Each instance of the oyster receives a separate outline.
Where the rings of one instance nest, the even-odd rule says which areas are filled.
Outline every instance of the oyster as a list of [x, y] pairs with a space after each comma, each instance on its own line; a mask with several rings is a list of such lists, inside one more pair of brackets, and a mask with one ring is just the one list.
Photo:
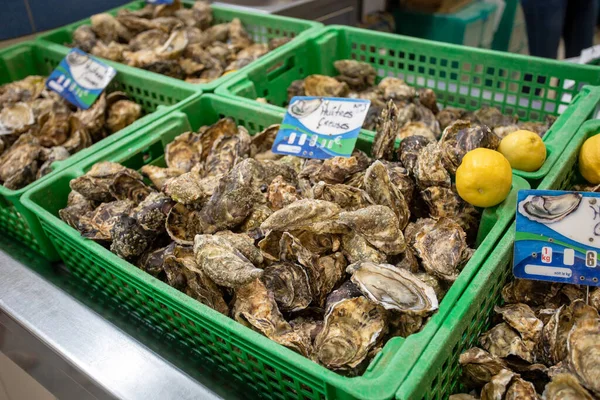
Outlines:
[[188, 172], [203, 159], [200, 157], [202, 156], [203, 148], [201, 140], [201, 135], [191, 132], [187, 132], [178, 136], [165, 147], [165, 160], [167, 167], [179, 170], [184, 172]]
[[261, 224], [261, 229], [266, 230], [302, 230], [309, 229], [316, 224], [335, 218], [340, 213], [340, 208], [334, 203], [322, 200], [304, 199], [292, 203], [280, 210], [276, 211]]
[[249, 283], [258, 278], [263, 274], [263, 270], [257, 268], [240, 252], [232, 246], [230, 242], [225, 238], [213, 235], [197, 235], [194, 240], [194, 252], [197, 263], [200, 269], [218, 285], [232, 288], [236, 288]]
[[335, 203], [341, 208], [348, 211], [354, 211], [366, 207], [372, 203], [369, 196], [364, 190], [343, 184], [328, 184], [324, 182], [320, 182], [312, 188], [313, 199], [323, 200]]
[[577, 320], [568, 336], [567, 343], [567, 351], [568, 349], [567, 361], [569, 368], [584, 386], [596, 395], [600, 395], [600, 319], [597, 314], [594, 316], [583, 317]]
[[28, 130], [35, 122], [33, 111], [31, 107], [28, 103], [20, 102], [13, 105], [6, 106], [0, 110], [0, 135], [13, 134], [19, 134]]
[[406, 84], [402, 79], [391, 77], [384, 77], [378, 85], [379, 90], [383, 92], [383, 98], [386, 100], [409, 100], [413, 99], [416, 95], [416, 90], [412, 87]]
[[48, 154], [44, 156], [45, 160], [43, 164], [41, 164], [36, 175], [36, 179], [39, 179], [44, 176], [52, 172], [52, 164], [56, 161], [61, 161], [67, 159], [70, 155], [68, 150], [61, 146], [57, 146], [49, 149]]
[[564, 195], [552, 196], [529, 196], [524, 200], [519, 203], [518, 208], [520, 213], [531, 220], [543, 223], [548, 224], [560, 221], [573, 212], [578, 208], [582, 198], [582, 195], [578, 193], [569, 193]]
[[121, 41], [119, 40], [129, 41], [133, 36], [131, 32], [113, 16], [107, 13], [102, 13], [91, 16], [91, 27], [93, 31], [102, 42], [107, 43]]
[[541, 337], [543, 326], [542, 321], [537, 318], [534, 313], [528, 305], [520, 303], [515, 304], [510, 304], [503, 307], [495, 307], [494, 309], [496, 313], [501, 314], [505, 322], [506, 322], [521, 335], [524, 341], [529, 341], [533, 343], [537, 343]]
[[195, 235], [202, 233], [204, 230], [200, 213], [196, 210], [192, 210], [186, 207], [184, 204], [176, 203], [170, 210], [167, 216], [166, 225], [166, 230], [171, 239], [177, 243], [183, 245], [192, 245], [194, 240]]
[[410, 216], [409, 208], [402, 193], [396, 186], [392, 184], [388, 170], [380, 161], [376, 161], [368, 168], [365, 174], [364, 181], [365, 190], [370, 197], [373, 203], [389, 207], [396, 215], [399, 229], [404, 229], [408, 223]]
[[282, 176], [277, 176], [268, 187], [267, 192], [267, 200], [269, 205], [272, 210], [279, 210], [296, 201], [300, 200], [300, 196], [297, 194], [297, 190], [295, 186], [285, 182]]
[[372, 154], [374, 158], [379, 159], [391, 160], [394, 150], [395, 140], [398, 132], [410, 119], [415, 108], [406, 107], [399, 110], [393, 101], [389, 101], [385, 108], [381, 111], [380, 122], [373, 143]]
[[533, 362], [533, 357], [532, 350], [523, 340], [520, 335], [507, 324], [503, 322], [497, 325], [485, 333], [480, 338], [480, 343], [482, 347], [492, 355], [497, 357], [504, 358], [512, 355], [518, 357], [527, 362]]
[[234, 319], [243, 324], [252, 328], [273, 340], [302, 354], [307, 355], [310, 348], [310, 336], [302, 334], [300, 330], [293, 330], [291, 326], [283, 317], [278, 308], [272, 293], [267, 290], [265, 286], [258, 278], [238, 288], [235, 293], [235, 299], [232, 312]]
[[313, 296], [311, 290], [308, 274], [304, 268], [297, 264], [289, 262], [273, 264], [265, 268], [262, 278], [266, 288], [272, 293], [280, 309], [284, 312], [293, 312], [305, 309], [312, 301]]
[[347, 84], [330, 77], [322, 75], [310, 75], [304, 79], [304, 95], [308, 96], [329, 97], [345, 97], [349, 92], [349, 88]]
[[386, 328], [386, 324], [382, 308], [372, 303], [363, 297], [357, 297], [339, 301], [332, 305], [325, 317], [323, 329], [316, 337], [314, 346], [315, 350], [315, 359], [327, 368], [335, 370], [351, 370], [355, 368], [366, 358], [369, 351], [377, 344]]
[[355, 151], [351, 157], [333, 157], [324, 161], [321, 165], [316, 174], [316, 179], [322, 181], [333, 184], [338, 183], [342, 183], [351, 176], [356, 173], [364, 170], [369, 166], [370, 160], [365, 154], [359, 151]]
[[486, 148], [496, 150], [500, 143], [500, 138], [489, 130], [486, 126], [478, 125], [473, 125], [468, 121], [458, 120], [445, 128], [440, 142], [443, 152], [444, 164], [450, 173], [455, 174], [457, 169], [466, 153], [476, 148]]
[[398, 269], [388, 264], [377, 264], [370, 262], [361, 262], [348, 266], [347, 272], [352, 274], [351, 281], [355, 283], [363, 294], [373, 302], [382, 306], [386, 309], [419, 315], [425, 315], [430, 312], [435, 311], [438, 307], [438, 300], [432, 287], [426, 284], [407, 270]]
[[431, 141], [437, 140], [437, 139], [433, 131], [422, 122], [417, 121], [415, 122], [409, 122], [400, 129], [396, 137], [397, 140], [402, 140], [412, 136], [422, 136]]
[[182, 175], [183, 171], [173, 168], [162, 168], [157, 166], [151, 165], [146, 165], [141, 168], [141, 173], [148, 177], [155, 187], [159, 189], [162, 189], [164, 185], [169, 179]]
[[377, 73], [371, 65], [367, 63], [354, 60], [340, 60], [334, 62], [334, 68], [341, 74], [335, 79], [347, 83], [350, 88], [354, 90], [363, 90], [373, 85], [374, 85]]
[[491, 381], [492, 378], [503, 370], [507, 368], [506, 364], [503, 359], [493, 355], [482, 349], [474, 347], [461, 354], [459, 358], [459, 363], [462, 368], [462, 379], [468, 387], [481, 387]]
[[449, 172], [446, 169], [443, 162], [444, 156], [442, 147], [437, 143], [430, 143], [419, 151], [416, 164], [414, 170], [414, 176], [420, 188], [424, 189], [431, 186], [448, 187], [452, 186]]
[[350, 263], [356, 263], [362, 261], [370, 261], [376, 263], [381, 263], [386, 261], [386, 255], [373, 246], [362, 236], [357, 233], [350, 233], [342, 235], [342, 251]]
[[434, 114], [438, 114], [439, 110], [437, 104], [437, 97], [435, 93], [432, 89], [428, 88], [421, 88], [417, 90], [418, 99], [420, 103], [427, 108]]
[[423, 148], [427, 146], [431, 142], [426, 137], [420, 136], [412, 136], [405, 139], [400, 143], [400, 147], [398, 149], [398, 157], [411, 176], [415, 176], [416, 167], [419, 154]]
[[394, 214], [390, 208], [385, 206], [371, 206], [354, 211], [341, 212], [338, 217], [340, 223], [346, 225], [369, 242], [373, 246], [386, 254], [393, 255], [401, 253], [405, 250], [406, 246], [402, 232], [398, 227], [398, 222]]
[[65, 208], [59, 210], [59, 214], [60, 218], [73, 228], [77, 229], [80, 218], [87, 213], [91, 212], [95, 209], [96, 205], [93, 201], [88, 200], [76, 191], [71, 191], [68, 196], [67, 205]]
[[134, 122], [142, 116], [142, 109], [140, 105], [129, 100], [119, 100], [111, 105], [108, 110], [108, 116], [106, 121], [106, 125], [110, 133], [113, 133], [123, 129]]
[[459, 270], [472, 254], [467, 246], [465, 233], [457, 223], [448, 218], [441, 218], [432, 226], [427, 226], [420, 229], [416, 232], [413, 246], [422, 262], [424, 269], [429, 273], [445, 281], [454, 281], [458, 276]]
[[116, 173], [110, 182], [108, 186], [109, 193], [117, 200], [122, 200], [127, 199], [132, 200], [135, 204], [139, 204], [154, 190], [145, 184], [138, 173], [130, 169], [125, 169]]
[[517, 375], [514, 373], [507, 369], [503, 369], [488, 382], [483, 388], [481, 394], [482, 399], [487, 400], [501, 400], [505, 398], [507, 391], [509, 386], [513, 380]]
[[215, 236], [221, 237], [225, 239], [232, 245], [234, 249], [238, 250], [242, 255], [255, 265], [259, 265], [263, 263], [264, 259], [262, 253], [258, 248], [254, 246], [254, 241], [251, 237], [246, 234], [240, 233], [236, 233], [226, 230], [215, 233]]
[[111, 235], [112, 242], [110, 248], [111, 252], [116, 254], [123, 259], [133, 259], [139, 256], [149, 248], [155, 237], [151, 232], [144, 230], [137, 220], [127, 215], [121, 215], [113, 225], [111, 231]]
[[[215, 186], [218, 185], [218, 180], [212, 177], [203, 179], [196, 171], [191, 171], [186, 173], [167, 179], [161, 186], [164, 193], [179, 203], [186, 205], [199, 206], [205, 203], [214, 192]], [[169, 172], [164, 170], [156, 172]]]
[[100, 241], [112, 241], [112, 229], [122, 216], [127, 216], [134, 207], [134, 203], [129, 200], [117, 200], [119, 201], [106, 202], [101, 204], [93, 210], [86, 213], [79, 218], [77, 228], [83, 237]]
[[543, 399], [548, 400], [592, 400], [593, 398], [585, 388], [581, 386], [578, 380], [573, 375], [566, 373], [560, 374], [553, 377], [551, 382], [546, 387], [543, 394]]

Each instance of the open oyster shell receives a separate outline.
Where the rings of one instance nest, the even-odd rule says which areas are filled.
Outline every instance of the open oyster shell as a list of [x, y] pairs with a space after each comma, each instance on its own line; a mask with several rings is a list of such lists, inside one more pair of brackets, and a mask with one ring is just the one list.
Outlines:
[[400, 269], [388, 264], [377, 264], [370, 262], [361, 262], [356, 264], [352, 264], [347, 268], [347, 272], [352, 274], [351, 280], [367, 298], [386, 309], [419, 315], [423, 315], [438, 309], [438, 301], [433, 288], [422, 281], [407, 270]]

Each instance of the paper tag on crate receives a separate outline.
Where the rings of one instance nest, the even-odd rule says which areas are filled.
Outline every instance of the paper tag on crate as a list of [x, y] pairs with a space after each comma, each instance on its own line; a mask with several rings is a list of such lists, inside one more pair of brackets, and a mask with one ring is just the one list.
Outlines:
[[71, 50], [49, 77], [46, 83], [47, 87], [56, 92], [68, 101], [79, 108], [84, 109], [89, 109], [92, 105], [105, 89], [116, 74], [116, 70], [93, 57], [76, 48]]
[[275, 153], [298, 156], [306, 158], [327, 159], [337, 156], [348, 157], [352, 154], [362, 125], [366, 117], [370, 104], [370, 100], [357, 99], [301, 96], [296, 96], [292, 99], [271, 150]]
[[516, 233], [514, 247], [513, 274], [518, 278], [595, 286], [600, 286], [600, 265], [598, 261], [598, 252], [600, 252], [600, 193], [541, 190], [519, 190], [516, 218]]

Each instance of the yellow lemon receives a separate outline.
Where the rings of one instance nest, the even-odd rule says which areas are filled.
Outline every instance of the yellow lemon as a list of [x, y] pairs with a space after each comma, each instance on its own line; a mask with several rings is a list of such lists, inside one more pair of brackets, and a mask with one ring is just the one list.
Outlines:
[[503, 138], [498, 149], [498, 151], [504, 155], [509, 162], [512, 168], [529, 172], [537, 171], [543, 164], [546, 159], [546, 147], [540, 136], [533, 132], [525, 130], [518, 130]]
[[512, 171], [509, 161], [500, 153], [493, 150], [482, 148], [477, 148], [467, 153], [464, 157], [456, 172], [456, 186], [458, 193], [462, 199], [471, 204], [478, 207], [490, 207], [498, 204], [506, 198], [510, 191], [512, 183]]
[[579, 170], [582, 176], [591, 184], [600, 184], [600, 135], [596, 135], [587, 139], [582, 146], [579, 153]]

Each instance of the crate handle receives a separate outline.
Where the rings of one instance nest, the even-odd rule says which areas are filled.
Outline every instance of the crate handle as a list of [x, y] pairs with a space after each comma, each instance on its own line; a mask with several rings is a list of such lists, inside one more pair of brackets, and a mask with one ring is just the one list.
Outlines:
[[267, 80], [270, 82], [293, 68], [295, 64], [295, 55], [291, 55], [293, 56], [287, 58], [284, 62], [279, 62], [272, 66], [267, 69]]

